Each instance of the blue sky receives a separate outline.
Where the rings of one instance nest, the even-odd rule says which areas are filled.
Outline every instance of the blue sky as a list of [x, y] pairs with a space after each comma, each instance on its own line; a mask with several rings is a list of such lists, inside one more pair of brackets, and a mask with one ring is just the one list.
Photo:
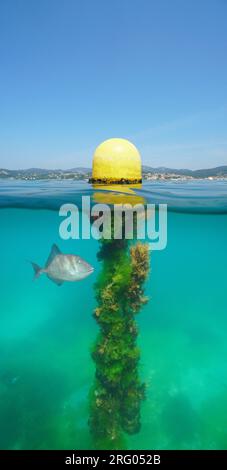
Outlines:
[[0, 0], [0, 167], [15, 168], [41, 167], [50, 168], [71, 168], [77, 166], [90, 166], [94, 149], [102, 141], [111, 137], [129, 138], [140, 150], [144, 165], [197, 168], [217, 166], [227, 162], [227, 0], [17, 0]]

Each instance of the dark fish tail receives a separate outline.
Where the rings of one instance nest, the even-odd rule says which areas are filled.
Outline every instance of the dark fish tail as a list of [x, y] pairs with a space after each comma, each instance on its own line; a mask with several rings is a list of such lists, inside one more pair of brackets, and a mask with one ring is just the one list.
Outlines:
[[34, 270], [34, 279], [37, 279], [40, 275], [42, 271], [42, 268], [38, 265], [35, 263], [31, 262], [32, 265]]

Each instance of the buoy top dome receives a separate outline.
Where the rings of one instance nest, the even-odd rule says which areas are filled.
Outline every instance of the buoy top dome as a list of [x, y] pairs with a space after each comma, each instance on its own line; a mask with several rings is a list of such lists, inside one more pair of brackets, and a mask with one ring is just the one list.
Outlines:
[[118, 184], [119, 183], [141, 183], [142, 179], [141, 164], [141, 157], [136, 147], [128, 140], [120, 138], [111, 138], [101, 143], [96, 149], [94, 153], [93, 160], [92, 179], [90, 180], [94, 183]]

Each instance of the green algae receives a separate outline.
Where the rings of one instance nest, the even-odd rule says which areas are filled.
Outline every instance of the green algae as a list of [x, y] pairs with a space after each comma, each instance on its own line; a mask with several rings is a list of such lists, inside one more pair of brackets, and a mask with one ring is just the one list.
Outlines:
[[105, 448], [114, 449], [126, 447], [124, 434], [133, 434], [139, 432], [141, 424], [140, 412], [141, 402], [145, 397], [145, 385], [140, 379], [138, 367], [140, 359], [140, 350], [137, 344], [138, 329], [135, 319], [135, 315], [147, 301], [144, 295], [144, 284], [149, 271], [149, 253], [147, 244], [137, 243], [131, 246], [124, 240], [107, 240], [102, 239], [98, 259], [102, 260], [103, 268], [97, 281], [95, 287], [97, 306], [93, 314], [100, 329], [98, 337], [92, 351], [92, 355], [96, 368], [96, 374], [95, 383], [90, 395], [90, 413], [89, 424], [95, 448]]

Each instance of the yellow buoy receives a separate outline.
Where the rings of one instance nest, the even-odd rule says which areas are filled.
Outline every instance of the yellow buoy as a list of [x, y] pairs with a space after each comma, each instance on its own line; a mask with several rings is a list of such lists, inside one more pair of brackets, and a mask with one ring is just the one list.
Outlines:
[[136, 147], [132, 143], [125, 139], [117, 138], [113, 138], [105, 141], [96, 148], [93, 159], [92, 177], [90, 182], [98, 184], [134, 184], [142, 182], [141, 161], [140, 155]]

